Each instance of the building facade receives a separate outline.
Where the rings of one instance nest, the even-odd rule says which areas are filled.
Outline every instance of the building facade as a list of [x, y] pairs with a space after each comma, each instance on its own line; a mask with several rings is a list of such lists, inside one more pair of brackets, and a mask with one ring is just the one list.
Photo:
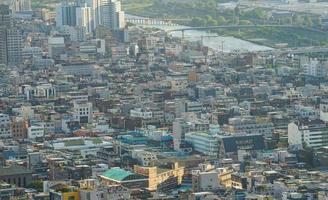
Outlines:
[[219, 140], [217, 136], [206, 132], [192, 132], [186, 134], [185, 139], [186, 141], [191, 143], [193, 146], [194, 150], [201, 153], [205, 155], [216, 156], [218, 155], [219, 149]]
[[11, 133], [11, 123], [10, 116], [6, 114], [0, 114], [0, 138], [10, 138], [12, 136]]
[[125, 24], [124, 13], [121, 9], [121, 2], [118, 0], [101, 0], [101, 7], [100, 12], [102, 17], [101, 20], [101, 24], [104, 26], [113, 30], [116, 30], [124, 28]]
[[92, 103], [88, 102], [75, 102], [74, 105], [74, 118], [81, 123], [90, 123], [92, 122], [93, 114]]
[[13, 25], [11, 11], [8, 6], [4, 5], [1, 5], [0, 10], [0, 64], [15, 65], [21, 64], [22, 60], [23, 39], [21, 30]]
[[328, 145], [328, 128], [326, 124], [322, 121], [320, 120], [300, 120], [293, 122], [288, 125], [288, 143], [290, 147], [294, 147], [298, 149], [303, 147], [305, 145], [312, 148], [320, 148]]

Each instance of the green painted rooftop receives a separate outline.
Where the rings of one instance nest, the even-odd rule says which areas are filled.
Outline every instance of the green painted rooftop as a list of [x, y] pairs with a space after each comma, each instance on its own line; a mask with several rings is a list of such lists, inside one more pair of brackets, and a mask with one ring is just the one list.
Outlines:
[[83, 140], [81, 139], [78, 139], [74, 140], [70, 140], [64, 141], [65, 146], [80, 146], [85, 144]]
[[120, 168], [112, 168], [108, 170], [101, 175], [103, 176], [113, 180], [120, 181], [124, 180], [127, 177], [134, 174], [134, 173], [125, 170]]

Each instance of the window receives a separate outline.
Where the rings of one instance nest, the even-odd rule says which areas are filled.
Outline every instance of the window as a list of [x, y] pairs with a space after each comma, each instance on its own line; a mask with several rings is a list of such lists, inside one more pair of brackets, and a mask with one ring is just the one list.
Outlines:
[[86, 199], [89, 200], [91, 200], [91, 194], [89, 193], [87, 193]]

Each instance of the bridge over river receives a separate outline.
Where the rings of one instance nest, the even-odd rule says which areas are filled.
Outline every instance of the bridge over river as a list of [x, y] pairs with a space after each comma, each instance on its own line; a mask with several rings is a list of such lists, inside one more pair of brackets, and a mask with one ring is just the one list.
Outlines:
[[241, 53], [246, 52], [257, 52], [264, 55], [274, 54], [274, 55], [287, 53], [296, 54], [305, 53], [328, 52], [328, 47], [304, 47], [296, 48], [274, 49], [270, 47], [265, 46], [256, 44], [251, 42], [236, 38], [232, 37], [220, 36], [216, 33], [210, 32], [211, 30], [228, 29], [249, 29], [263, 27], [269, 27], [292, 28], [301, 28], [309, 30], [314, 31], [320, 32], [324, 34], [328, 34], [322, 31], [314, 29], [310, 29], [306, 27], [302, 27], [291, 25], [278, 25], [274, 24], [260, 25], [232, 25], [218, 26], [196, 27], [185, 26], [177, 24], [179, 20], [184, 21], [191, 20], [189, 19], [152, 19], [138, 16], [128, 15], [125, 20], [132, 23], [134, 21], [136, 25], [139, 25], [157, 28], [165, 31], [169, 33], [174, 37], [181, 38], [193, 42], [200, 41], [201, 39], [202, 44], [218, 51], [231, 52], [237, 51]]

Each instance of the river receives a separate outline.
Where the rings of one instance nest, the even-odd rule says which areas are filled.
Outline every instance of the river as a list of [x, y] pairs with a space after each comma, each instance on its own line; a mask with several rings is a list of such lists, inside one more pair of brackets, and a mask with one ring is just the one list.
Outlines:
[[[202, 36], [204, 36], [203, 39], [203, 45], [216, 50], [219, 51], [229, 52], [237, 51], [241, 52], [254, 51], [258, 51], [271, 50], [272, 48], [265, 46], [260, 45], [247, 41], [233, 37], [221, 36], [215, 33], [208, 33], [207, 31], [191, 30], [187, 30], [189, 31], [185, 31], [184, 35], [185, 39], [191, 42], [193, 42], [200, 41]], [[167, 31], [174, 29], [188, 28], [187, 26], [177, 25], [173, 26], [157, 25], [143, 25], [145, 26], [152, 27]], [[181, 38], [182, 36], [181, 32], [171, 32], [172, 36]], [[126, 15], [126, 18], [142, 18], [138, 16], [129, 15]]]

